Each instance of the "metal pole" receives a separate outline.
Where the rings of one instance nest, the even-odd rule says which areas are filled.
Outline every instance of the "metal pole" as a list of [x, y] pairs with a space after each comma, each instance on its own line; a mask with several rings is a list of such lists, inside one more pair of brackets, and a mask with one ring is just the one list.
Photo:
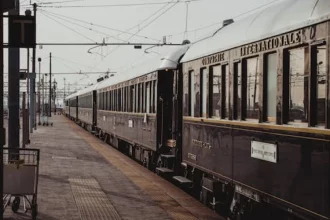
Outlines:
[[38, 122], [39, 126], [41, 122], [40, 120], [41, 108], [41, 96], [40, 98], [41, 93], [40, 88], [41, 90], [41, 78], [40, 74], [41, 70], [40, 71], [41, 67], [41, 58], [38, 58], [39, 66], [39, 70], [38, 79], [39, 77], [38, 84], [38, 114], [39, 112], [38, 117]]
[[[3, 121], [3, 79], [4, 75], [3, 60], [3, 13], [3, 3], [1, 0], [0, 9], [0, 176], [2, 180], [3, 180], [3, 147], [5, 144], [5, 131]], [[3, 181], [1, 181], [0, 182], [0, 195], [2, 199], [3, 197]], [[0, 209], [0, 219], [3, 220], [3, 204], [1, 204]]]
[[[8, 103], [9, 109], [8, 132], [8, 148], [19, 148], [20, 144], [19, 142], [20, 132], [19, 126], [20, 124], [20, 111], [19, 94], [20, 80], [19, 76], [20, 66], [20, 48], [9, 48], [8, 53], [8, 67], [9, 71], [8, 80]], [[19, 0], [15, 0], [15, 9], [9, 11], [9, 16], [14, 15], [19, 15]]]
[[42, 116], [46, 115], [45, 114], [45, 101], [44, 103], [45, 99], [44, 100], [45, 97], [45, 92], [44, 94], [45, 90], [44, 91], [45, 88], [45, 84], [44, 86], [45, 82], [45, 75], [43, 75], [42, 78]]
[[[29, 97], [30, 83], [30, 79], [29, 81], [30, 76], [29, 71], [30, 73], [29, 67], [30, 69], [30, 50], [28, 47], [27, 52], [27, 97]], [[29, 112], [30, 110], [29, 99], [27, 99], [27, 108], [28, 116], [27, 114], [28, 120], [26, 120], [27, 124], [27, 126], [26, 127], [28, 132], [27, 133], [27, 143], [31, 142], [30, 141], [29, 132], [30, 134], [29, 129], [30, 125], [29, 124], [29, 115], [30, 117]]]
[[51, 117], [51, 102], [52, 88], [51, 83], [52, 67], [52, 55], [50, 52], [50, 69], [49, 84], [49, 117]]
[[64, 100], [66, 96], [66, 78], [64, 78]]
[[54, 77], [54, 84], [53, 88], [54, 96], [53, 94], [54, 106], [54, 115], [56, 115], [56, 81]]
[[22, 109], [23, 121], [22, 119], [23, 123], [23, 127], [22, 131], [23, 136], [22, 141], [22, 148], [25, 148], [25, 146], [27, 139], [26, 134], [27, 134], [25, 130], [26, 130], [26, 116], [27, 118], [26, 111], [26, 94], [27, 93], [23, 92], [22, 105]]
[[[30, 132], [33, 133], [33, 128], [34, 126], [35, 130], [37, 129], [36, 116], [36, 92], [35, 88], [36, 76], [36, 47], [33, 47], [33, 54], [32, 69], [32, 73], [30, 91], [30, 101], [31, 105], [30, 114]], [[37, 6], [35, 2], [33, 5], [34, 17], [36, 21], [36, 14]]]

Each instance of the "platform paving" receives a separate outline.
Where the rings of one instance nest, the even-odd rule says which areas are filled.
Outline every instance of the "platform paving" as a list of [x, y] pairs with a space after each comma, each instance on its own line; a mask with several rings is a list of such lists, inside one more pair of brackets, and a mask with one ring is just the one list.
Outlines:
[[[98, 139], [63, 116], [53, 116], [51, 120], [55, 123], [53, 127], [40, 127], [32, 134], [30, 147], [40, 149], [41, 153], [38, 199], [39, 214], [37, 219], [48, 220], [73, 220], [152, 219], [220, 219], [220, 217], [184, 192], [170, 183], [153, 173]], [[4, 219], [31, 219], [31, 215], [20, 210], [18, 214], [13, 214], [9, 206], [5, 212]]]

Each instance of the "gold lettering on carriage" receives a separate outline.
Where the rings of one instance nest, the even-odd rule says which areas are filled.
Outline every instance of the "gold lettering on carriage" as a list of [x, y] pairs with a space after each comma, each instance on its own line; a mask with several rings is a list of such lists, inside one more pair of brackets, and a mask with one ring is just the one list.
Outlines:
[[193, 145], [203, 148], [207, 149], [211, 149], [213, 147], [208, 143], [193, 139], [192, 140]]
[[302, 32], [301, 30], [289, 33], [279, 36], [265, 40], [260, 42], [254, 43], [241, 47], [241, 56], [244, 56], [253, 54], [266, 51], [271, 50], [282, 47], [283, 46], [288, 46], [301, 43], [302, 41]]
[[225, 59], [225, 53], [219, 53], [203, 58], [202, 60], [202, 64], [203, 66], [212, 64], [226, 60]]

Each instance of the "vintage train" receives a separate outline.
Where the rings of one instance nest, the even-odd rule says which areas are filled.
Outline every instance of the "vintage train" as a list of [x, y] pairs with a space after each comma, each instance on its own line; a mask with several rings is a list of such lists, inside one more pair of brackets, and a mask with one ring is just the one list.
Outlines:
[[248, 16], [238, 21], [226, 20], [222, 28], [211, 36], [194, 43], [174, 48], [172, 53], [164, 58], [158, 56], [142, 65], [104, 80], [90, 87], [66, 97], [65, 114], [72, 119], [110, 144], [161, 175], [172, 177], [177, 183], [196, 193], [205, 204], [224, 213], [232, 219], [330, 219], [330, 83], [330, 0], [286, 0]]

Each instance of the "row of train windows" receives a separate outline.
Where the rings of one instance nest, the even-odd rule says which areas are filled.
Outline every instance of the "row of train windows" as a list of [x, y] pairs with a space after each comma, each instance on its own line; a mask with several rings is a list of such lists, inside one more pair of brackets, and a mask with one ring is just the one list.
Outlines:
[[78, 101], [79, 103], [79, 107], [82, 108], [92, 108], [93, 104], [93, 99], [92, 95], [87, 95], [89, 96], [80, 97]]
[[98, 109], [101, 110], [119, 111], [124, 112], [147, 113], [156, 113], [157, 101], [156, 103], [157, 97], [157, 88], [156, 81], [151, 81], [149, 82], [141, 83], [106, 92], [102, 92], [98, 94]]
[[[263, 78], [261, 76], [260, 57], [249, 58], [240, 62], [234, 63], [234, 72], [233, 83], [230, 83], [229, 76], [229, 64], [213, 66], [208, 69], [201, 69], [200, 74], [196, 74], [193, 70], [189, 72], [188, 83], [189, 96], [188, 115], [206, 117], [209, 111], [208, 117], [225, 119], [229, 117], [229, 101], [234, 94], [233, 113], [233, 119], [239, 119], [243, 120], [250, 119], [259, 119], [259, 104], [263, 103], [263, 121], [268, 122], [276, 122], [277, 96], [278, 85], [277, 69], [280, 64], [277, 53], [264, 55]], [[327, 84], [326, 61], [326, 45], [321, 45], [313, 47], [302, 47], [288, 50], [284, 52], [283, 75], [281, 80], [283, 91], [286, 96], [285, 104], [287, 113], [287, 123], [297, 122], [308, 123], [308, 113], [309, 109], [308, 104], [313, 103], [316, 115], [314, 125], [324, 125], [326, 112], [326, 94]], [[231, 84], [233, 85], [233, 92], [230, 92]], [[207, 94], [211, 94], [209, 100], [207, 100]], [[262, 87], [259, 85], [263, 85], [263, 91], [259, 91]], [[310, 58], [313, 62], [308, 62]]]
[[75, 99], [70, 100], [68, 102], [68, 106], [72, 107], [76, 107], [77, 106], [76, 103], [77, 103]]

